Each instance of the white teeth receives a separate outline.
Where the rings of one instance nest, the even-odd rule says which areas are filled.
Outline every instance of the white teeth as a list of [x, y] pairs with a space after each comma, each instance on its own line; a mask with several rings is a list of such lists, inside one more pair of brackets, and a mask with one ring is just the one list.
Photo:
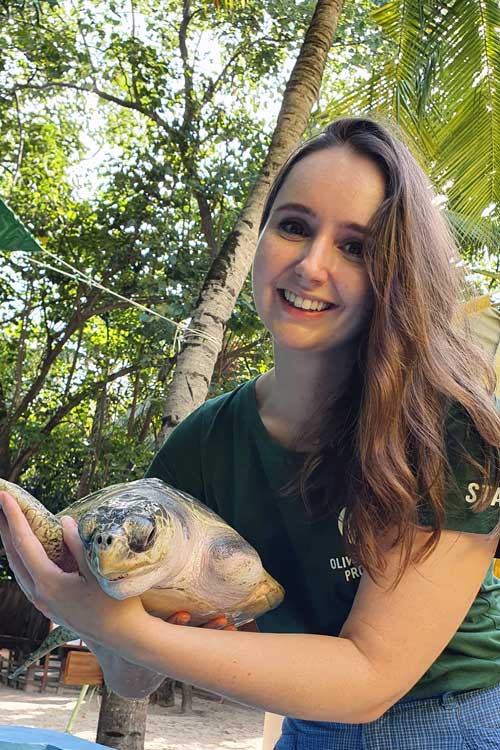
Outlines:
[[289, 302], [295, 307], [302, 309], [316, 311], [321, 311], [331, 306], [326, 303], [318, 301], [313, 301], [309, 299], [305, 299], [299, 296], [293, 292], [287, 289], [283, 289], [283, 293], [286, 300]]

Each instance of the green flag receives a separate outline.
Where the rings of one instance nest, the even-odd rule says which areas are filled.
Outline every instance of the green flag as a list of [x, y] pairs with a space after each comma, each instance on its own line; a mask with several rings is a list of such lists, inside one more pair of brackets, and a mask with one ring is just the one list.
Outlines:
[[0, 197], [0, 250], [4, 250], [41, 251], [42, 249], [40, 245], [17, 217], [11, 209], [10, 209]]

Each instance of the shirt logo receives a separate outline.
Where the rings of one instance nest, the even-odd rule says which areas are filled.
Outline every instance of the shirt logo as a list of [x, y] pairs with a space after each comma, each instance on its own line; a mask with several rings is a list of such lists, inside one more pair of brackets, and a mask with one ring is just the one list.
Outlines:
[[[478, 499], [481, 489], [481, 485], [473, 482], [469, 484], [467, 488], [469, 494], [465, 495], [465, 501], [472, 504]], [[500, 487], [498, 487], [490, 503], [490, 506], [500, 506]]]
[[[329, 562], [331, 570], [343, 573], [346, 582], [350, 582], [357, 579], [360, 579], [363, 571], [363, 566], [355, 565], [350, 557], [346, 555], [346, 556], [330, 558]], [[344, 508], [339, 512], [338, 519], [338, 527], [340, 535], [343, 536], [344, 530], [344, 522], [346, 509]]]

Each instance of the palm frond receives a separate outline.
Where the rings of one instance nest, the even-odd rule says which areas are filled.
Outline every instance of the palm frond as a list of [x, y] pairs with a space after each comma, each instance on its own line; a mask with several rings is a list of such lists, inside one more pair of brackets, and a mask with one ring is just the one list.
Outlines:
[[473, 221], [481, 218], [488, 207], [500, 205], [500, 7], [498, 0], [392, 0], [371, 14], [394, 50], [393, 59], [382, 58], [375, 61], [370, 79], [356, 86], [348, 97], [330, 103], [323, 114], [325, 120], [344, 112], [367, 113], [389, 119], [397, 124], [417, 147], [438, 190], [446, 192], [450, 209]]

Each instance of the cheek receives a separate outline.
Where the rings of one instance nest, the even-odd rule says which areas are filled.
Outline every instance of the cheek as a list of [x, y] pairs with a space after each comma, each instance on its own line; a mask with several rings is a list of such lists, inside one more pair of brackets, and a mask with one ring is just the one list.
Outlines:
[[261, 286], [260, 281], [260, 271], [258, 259], [256, 256], [252, 268], [252, 291], [254, 300], [257, 300], [259, 296], [260, 286]]
[[260, 298], [263, 292], [267, 279], [269, 276], [269, 264], [267, 261], [267, 254], [265, 253], [265, 249], [261, 243], [259, 243], [255, 255], [252, 270], [252, 286], [254, 299]]
[[367, 272], [362, 270], [356, 277], [352, 277], [349, 283], [345, 285], [344, 292], [345, 298], [349, 300], [351, 304], [356, 306], [362, 311], [368, 311], [372, 309], [373, 305], [373, 291]]
[[369, 281], [368, 281], [364, 291], [364, 309], [370, 313], [373, 309], [374, 303], [374, 295], [372, 287]]

